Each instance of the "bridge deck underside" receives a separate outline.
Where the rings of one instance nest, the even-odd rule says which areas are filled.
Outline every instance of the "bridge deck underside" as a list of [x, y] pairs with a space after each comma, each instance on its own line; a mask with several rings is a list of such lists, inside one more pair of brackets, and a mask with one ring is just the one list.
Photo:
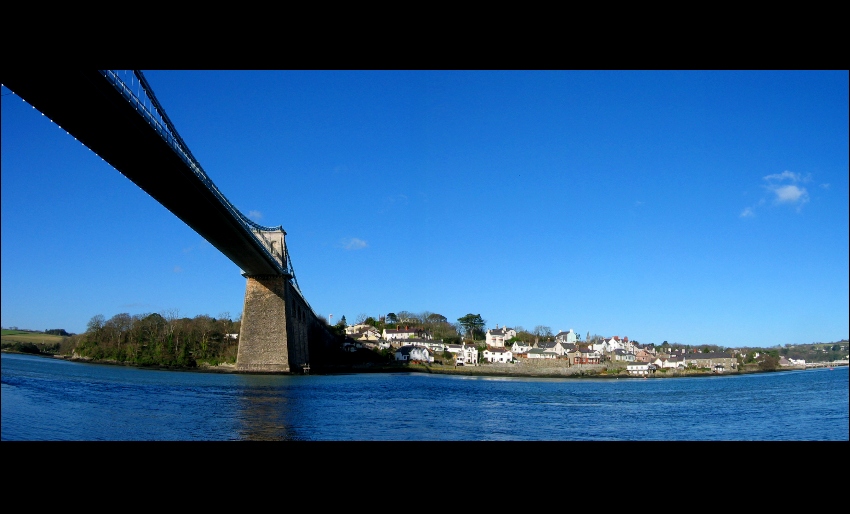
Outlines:
[[55, 73], [24, 72], [2, 77], [3, 84], [71, 134], [145, 191], [203, 237], [249, 275], [272, 275], [281, 273], [261, 248], [260, 243], [194, 173], [169, 145], [164, 141], [107, 80], [95, 70], [87, 72], [68, 72], [61, 83], [57, 83]]

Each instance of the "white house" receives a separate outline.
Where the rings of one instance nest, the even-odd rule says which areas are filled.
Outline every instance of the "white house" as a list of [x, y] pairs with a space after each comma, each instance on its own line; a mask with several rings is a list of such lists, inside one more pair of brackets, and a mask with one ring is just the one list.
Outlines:
[[512, 354], [526, 353], [533, 348], [530, 344], [517, 341], [512, 344], [511, 348]]
[[388, 340], [403, 340], [413, 338], [432, 339], [431, 334], [424, 330], [419, 328], [414, 328], [404, 327], [406, 328], [392, 329], [384, 329], [382, 333], [382, 338]]
[[552, 351], [545, 350], [541, 348], [531, 348], [527, 353], [527, 358], [532, 359], [538, 358], [547, 359], [558, 359], [558, 354]]
[[427, 347], [419, 346], [406, 345], [397, 349], [395, 353], [395, 360], [400, 361], [412, 361], [433, 362], [434, 358], [431, 351]]
[[591, 349], [601, 354], [609, 353], [619, 348], [622, 349], [622, 347], [615, 345], [617, 344], [612, 345], [610, 340], [600, 340], [589, 345], [589, 349]]
[[636, 348], [634, 344], [630, 342], [628, 337], [621, 338], [615, 335], [608, 339], [604, 340], [600, 343], [595, 343], [592, 348], [602, 353], [610, 353], [617, 349], [622, 349], [627, 352], [634, 353], [636, 352]]
[[505, 348], [495, 347], [493, 348], [489, 347], [483, 351], [483, 359], [487, 361], [492, 363], [497, 362], [504, 363], [511, 362], [513, 358], [511, 351]]
[[547, 351], [554, 352], [556, 355], [561, 356], [565, 355], [567, 353], [564, 347], [561, 342], [556, 340], [551, 342], [539, 342], [537, 345], [538, 348]]
[[577, 340], [577, 336], [572, 328], [567, 332], [561, 331], [555, 336], [555, 340], [560, 342], [564, 344], [575, 344]]
[[655, 365], [647, 362], [634, 361], [627, 364], [627, 370], [629, 374], [634, 375], [640, 375], [645, 376], [650, 373], [655, 371]]
[[436, 340], [420, 338], [408, 338], [410, 339], [400, 340], [398, 341], [404, 345], [419, 346], [423, 346], [428, 348], [434, 352], [442, 352], [447, 349], [447, 345], [444, 344], [442, 339], [440, 340]]
[[516, 336], [516, 331], [506, 327], [499, 328], [497, 324], [496, 329], [489, 329], [486, 334], [485, 339], [486, 345], [489, 347], [505, 348], [506, 341]]
[[611, 360], [616, 361], [633, 362], [637, 360], [635, 354], [626, 351], [618, 348], [611, 352]]
[[381, 338], [381, 333], [373, 326], [365, 324], [359, 324], [357, 325], [345, 327], [345, 334], [355, 340], [366, 341], [376, 341]]
[[[449, 351], [455, 354], [455, 366], [478, 366], [478, 349], [471, 345], [449, 345]], [[461, 347], [459, 348], [453, 348], [455, 347]]]
[[684, 358], [680, 356], [660, 356], [652, 360], [648, 361], [653, 364], [658, 368], [665, 369], [671, 369], [682, 368], [686, 367], [686, 364]]

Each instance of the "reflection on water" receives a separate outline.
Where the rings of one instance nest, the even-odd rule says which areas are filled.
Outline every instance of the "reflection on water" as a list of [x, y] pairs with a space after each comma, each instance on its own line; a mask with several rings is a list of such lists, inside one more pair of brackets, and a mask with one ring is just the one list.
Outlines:
[[286, 441], [299, 439], [292, 428], [293, 422], [291, 418], [295, 415], [291, 406], [293, 400], [287, 389], [287, 377], [263, 375], [241, 375], [240, 380], [241, 388], [238, 393], [237, 410], [236, 416], [239, 424], [238, 433], [238, 439], [243, 440], [266, 441]]

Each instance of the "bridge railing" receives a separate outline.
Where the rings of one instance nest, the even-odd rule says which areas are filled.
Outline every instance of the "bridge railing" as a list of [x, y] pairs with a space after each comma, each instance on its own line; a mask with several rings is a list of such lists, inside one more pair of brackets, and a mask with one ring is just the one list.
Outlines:
[[170, 145], [186, 164], [204, 184], [245, 228], [261, 243], [261, 248], [280, 271], [291, 276], [296, 289], [311, 311], [312, 309], [301, 291], [294, 274], [289, 253], [285, 246], [279, 254], [275, 255], [271, 252], [269, 243], [261, 234], [266, 231], [270, 232], [281, 231], [283, 226], [269, 227], [259, 225], [245, 216], [223, 195], [202, 168], [176, 130], [164, 110], [159, 103], [141, 71], [137, 70], [99, 70], [105, 79], [112, 84], [160, 136], [166, 142]]

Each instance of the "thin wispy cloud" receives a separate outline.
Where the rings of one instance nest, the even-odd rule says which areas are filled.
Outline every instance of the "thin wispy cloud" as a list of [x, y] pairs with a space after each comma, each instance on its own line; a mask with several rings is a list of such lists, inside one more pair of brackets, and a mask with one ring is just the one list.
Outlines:
[[364, 248], [368, 246], [367, 242], [358, 238], [349, 238], [341, 240], [341, 245], [344, 249], [349, 250], [359, 250]]
[[263, 216], [261, 212], [256, 210], [252, 210], [248, 212], [248, 216], [253, 219], [257, 220], [262, 219]]
[[175, 273], [182, 273], [183, 271], [182, 267], [178, 266], [174, 266], [173, 271]]
[[793, 182], [796, 182], [800, 180], [800, 174], [796, 174], [787, 170], [779, 174], [773, 174], [764, 176], [763, 179], [767, 181], [778, 181], [789, 180]]
[[[802, 206], [809, 201], [809, 195], [807, 189], [799, 184], [811, 182], [811, 174], [804, 175], [786, 170], [781, 173], [767, 175], [762, 178], [766, 183], [762, 187], [769, 192], [769, 196], [772, 200], [773, 205], [789, 205], [796, 206], [798, 213]], [[756, 206], [761, 206], [766, 203], [766, 199], [762, 198], [755, 206], [745, 208], [738, 217], [745, 218], [755, 216], [755, 210]]]

